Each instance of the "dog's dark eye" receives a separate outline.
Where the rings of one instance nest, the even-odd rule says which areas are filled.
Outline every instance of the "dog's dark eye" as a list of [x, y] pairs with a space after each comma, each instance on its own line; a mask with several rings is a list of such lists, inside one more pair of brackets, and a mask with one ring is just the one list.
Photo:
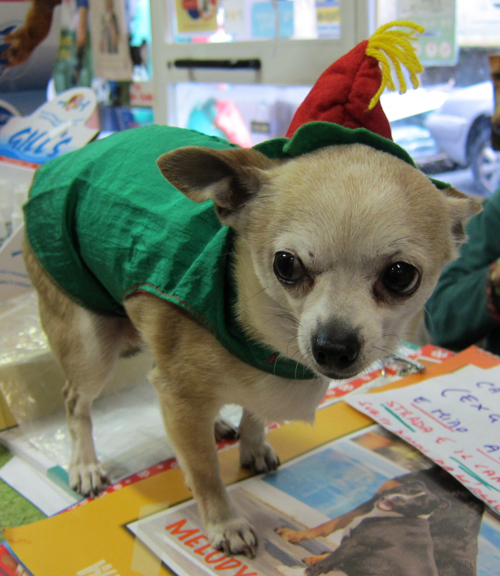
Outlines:
[[385, 271], [383, 277], [383, 282], [386, 288], [394, 294], [407, 296], [415, 292], [419, 285], [420, 281], [420, 275], [418, 270], [412, 265], [405, 262], [394, 262]]
[[280, 281], [286, 284], [293, 284], [301, 280], [306, 276], [306, 272], [300, 258], [289, 252], [277, 252], [275, 255], [273, 268], [276, 276]]

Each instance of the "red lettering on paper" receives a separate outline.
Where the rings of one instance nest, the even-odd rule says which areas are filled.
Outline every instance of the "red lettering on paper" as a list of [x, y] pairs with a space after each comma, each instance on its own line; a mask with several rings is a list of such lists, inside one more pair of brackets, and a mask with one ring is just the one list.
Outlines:
[[197, 533], [199, 533], [199, 529], [190, 529], [180, 530], [186, 523], [188, 519], [183, 519], [170, 525], [165, 527], [166, 530], [171, 530], [172, 535], [180, 535], [178, 540], [184, 540], [184, 539]]
[[359, 405], [363, 407], [367, 406], [371, 406], [372, 404], [372, 402], [366, 401], [359, 401]]
[[438, 459], [434, 459], [435, 462], [445, 470], [451, 472], [455, 471], [453, 466], [447, 466], [444, 461], [445, 460]]
[[448, 438], [444, 437], [440, 437], [436, 439], [436, 443], [439, 444], [443, 443], [444, 442], [455, 442], [455, 440]]
[[[226, 559], [227, 557], [224, 552], [218, 550], [214, 550], [205, 557], [205, 561], [208, 563], [217, 563], [221, 561], [222, 559]], [[220, 556], [214, 560], [215, 555], [223, 555], [221, 556]]]
[[201, 533], [196, 536], [185, 541], [184, 544], [189, 547], [194, 548], [194, 546], [200, 543], [200, 540], [208, 540], [208, 538], [203, 534]]
[[194, 553], [199, 555], [201, 556], [205, 556], [204, 551], [211, 547], [210, 543], [208, 543], [203, 546], [199, 548], [194, 550]]
[[480, 469], [481, 473], [482, 473], [490, 478], [490, 480], [495, 482], [500, 483], [500, 476], [497, 476], [497, 471], [488, 468], [488, 466], [481, 464], [476, 464], [475, 467], [476, 469]]
[[425, 422], [418, 416], [408, 417], [409, 422], [419, 429], [423, 432], [432, 432], [434, 428], [426, 426]]

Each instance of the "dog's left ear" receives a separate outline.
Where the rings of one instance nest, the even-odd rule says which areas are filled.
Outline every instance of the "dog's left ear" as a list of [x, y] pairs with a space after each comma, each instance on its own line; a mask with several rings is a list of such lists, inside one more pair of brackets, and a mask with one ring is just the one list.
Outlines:
[[482, 211], [482, 206], [480, 201], [472, 198], [452, 187], [449, 187], [442, 190], [448, 202], [452, 224], [451, 230], [454, 240], [457, 255], [461, 244], [465, 242], [467, 238], [465, 231], [466, 223], [475, 215]]
[[199, 147], [184, 147], [163, 155], [157, 161], [160, 170], [166, 179], [189, 198], [196, 202], [203, 202], [209, 199], [213, 200], [219, 218], [223, 224], [237, 227], [239, 217], [244, 208], [257, 195], [268, 178], [266, 170], [279, 164], [281, 162], [271, 160], [256, 150], [235, 148], [226, 150], [216, 150]]

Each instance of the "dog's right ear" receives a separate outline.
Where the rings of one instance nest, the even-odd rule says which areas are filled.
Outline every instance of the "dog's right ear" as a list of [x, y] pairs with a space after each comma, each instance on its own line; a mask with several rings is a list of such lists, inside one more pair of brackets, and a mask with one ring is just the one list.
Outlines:
[[268, 178], [266, 170], [279, 164], [281, 162], [271, 160], [256, 150], [235, 148], [226, 150], [216, 150], [199, 147], [184, 147], [163, 155], [157, 161], [160, 170], [166, 179], [189, 198], [196, 202], [203, 202], [210, 199], [214, 202], [217, 214], [223, 224], [237, 227], [238, 218], [246, 205], [257, 195]]
[[446, 198], [448, 204], [452, 225], [451, 232], [452, 232], [455, 248], [455, 257], [457, 257], [460, 246], [466, 241], [467, 237], [465, 231], [466, 225], [471, 218], [482, 211], [482, 205], [480, 201], [465, 194], [451, 186], [442, 190]]

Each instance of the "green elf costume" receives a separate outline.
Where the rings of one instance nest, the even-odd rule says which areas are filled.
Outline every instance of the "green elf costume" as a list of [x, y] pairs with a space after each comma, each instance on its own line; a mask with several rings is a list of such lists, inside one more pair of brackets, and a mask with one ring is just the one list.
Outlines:
[[[237, 147], [228, 141], [189, 130], [159, 125], [128, 130], [98, 141], [47, 163], [37, 170], [28, 201], [24, 207], [27, 241], [42, 266], [58, 286], [77, 303], [97, 313], [107, 315], [125, 315], [124, 300], [139, 292], [148, 292], [183, 308], [211, 332], [230, 353], [249, 365], [284, 378], [310, 379], [316, 377], [307, 367], [277, 355], [274, 351], [250, 339], [238, 324], [235, 313], [235, 286], [232, 263], [233, 230], [220, 224], [211, 201], [198, 204], [188, 199], [162, 176], [155, 163], [162, 154], [184, 146], [199, 146], [219, 150]], [[411, 157], [391, 140], [390, 127], [379, 102], [379, 96], [386, 85], [394, 89], [385, 52], [394, 60], [400, 80], [400, 91], [406, 90], [398, 58], [408, 67], [417, 86], [416, 74], [421, 68], [409, 40], [416, 40], [412, 33], [389, 29], [392, 23], [378, 30], [371, 39], [363, 42], [325, 71], [295, 115], [286, 138], [276, 138], [254, 147], [270, 158], [292, 158], [328, 146], [353, 143], [363, 143], [392, 154], [413, 165]], [[417, 30], [423, 31], [412, 23], [400, 23]]]

